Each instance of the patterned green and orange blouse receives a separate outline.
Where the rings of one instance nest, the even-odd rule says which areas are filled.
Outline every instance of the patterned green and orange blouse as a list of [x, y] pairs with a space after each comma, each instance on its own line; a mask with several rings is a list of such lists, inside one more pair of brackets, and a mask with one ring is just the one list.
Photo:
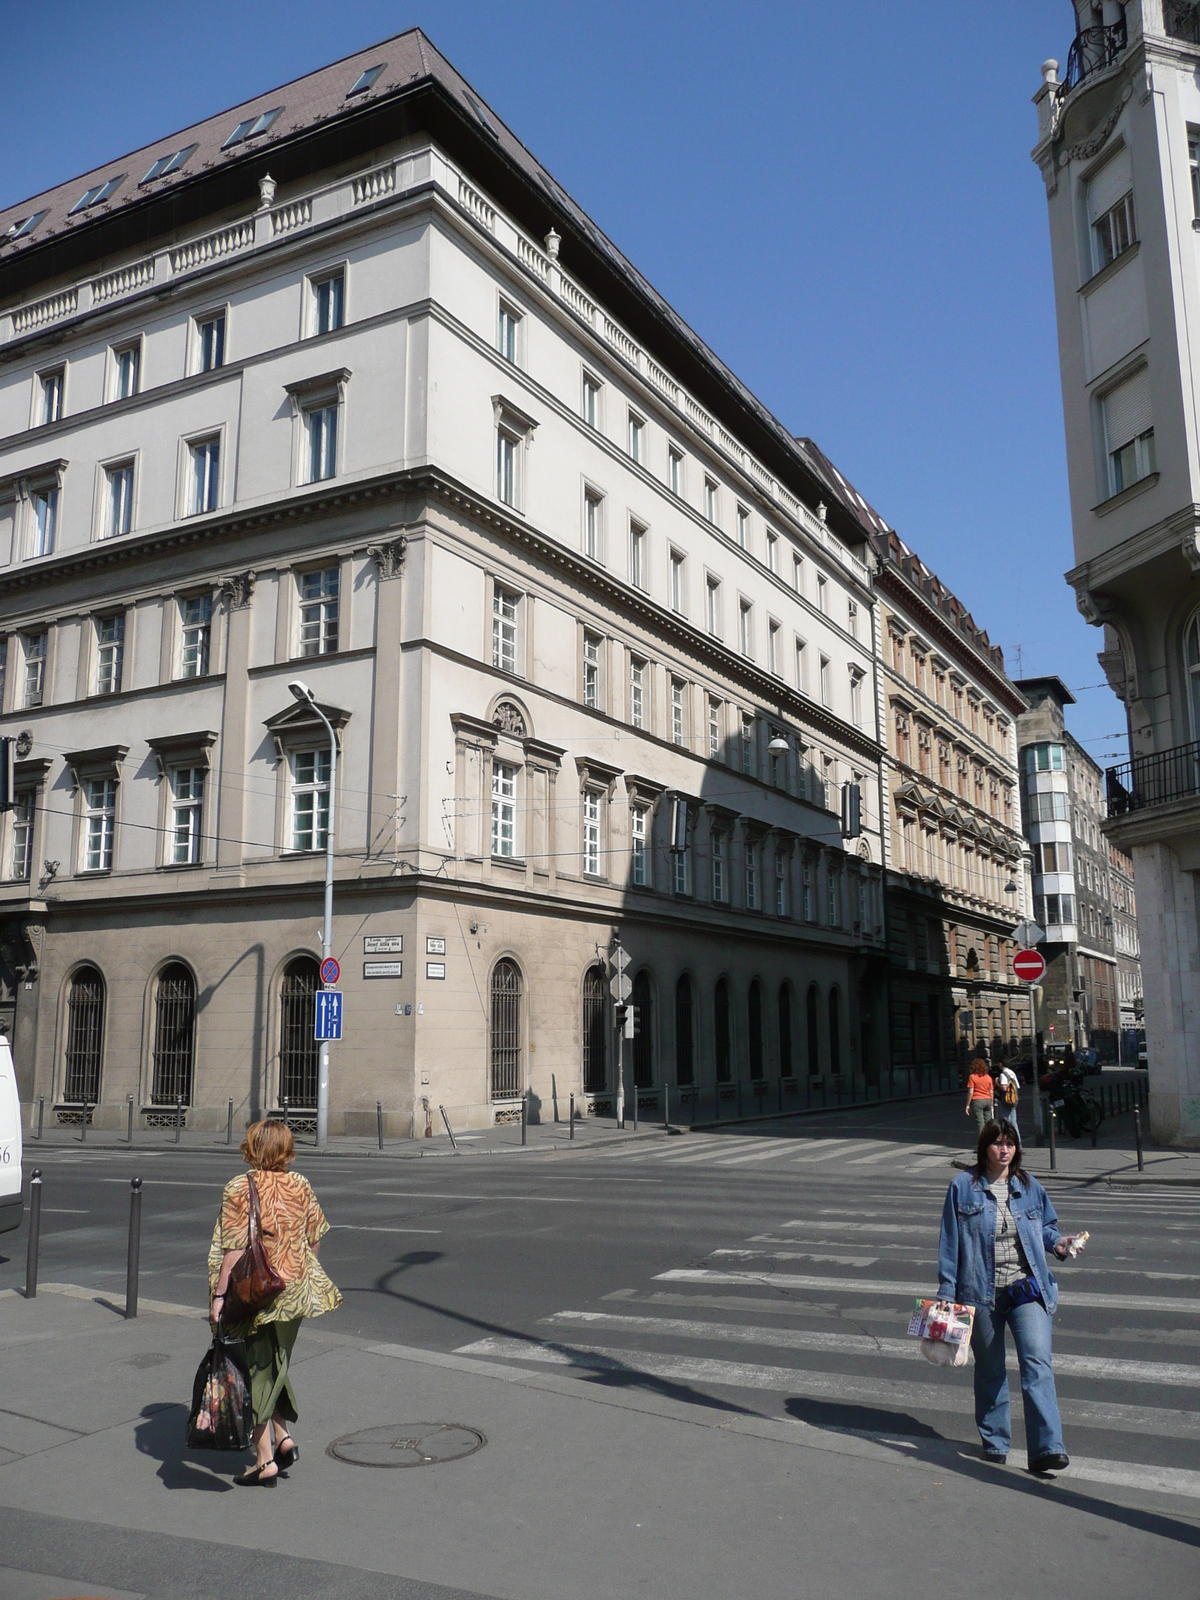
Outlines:
[[[341, 1305], [341, 1295], [318, 1261], [313, 1248], [330, 1228], [309, 1183], [299, 1172], [253, 1171], [260, 1207], [263, 1245], [269, 1260], [286, 1284], [274, 1303], [246, 1323], [231, 1325], [229, 1332], [236, 1337], [245, 1337], [270, 1323], [320, 1315]], [[208, 1259], [210, 1296], [214, 1295], [225, 1251], [247, 1249], [249, 1232], [249, 1189], [246, 1173], [225, 1185], [220, 1215], [214, 1229]]]

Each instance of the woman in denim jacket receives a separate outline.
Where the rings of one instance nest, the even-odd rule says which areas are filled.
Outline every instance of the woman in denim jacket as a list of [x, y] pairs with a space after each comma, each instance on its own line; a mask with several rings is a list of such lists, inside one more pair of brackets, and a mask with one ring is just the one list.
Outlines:
[[1011, 1330], [1019, 1361], [1029, 1469], [1038, 1474], [1067, 1468], [1052, 1367], [1051, 1321], [1058, 1299], [1057, 1283], [1047, 1264], [1046, 1250], [1065, 1260], [1072, 1238], [1060, 1233], [1056, 1212], [1043, 1185], [1022, 1170], [1019, 1136], [1012, 1122], [989, 1120], [980, 1131], [975, 1169], [959, 1174], [950, 1185], [943, 1211], [938, 1265], [940, 1298], [976, 1307], [973, 1333], [975, 1412], [986, 1461], [1005, 1463], [1011, 1440], [1010, 1398], [1005, 1363], [1005, 1328]]

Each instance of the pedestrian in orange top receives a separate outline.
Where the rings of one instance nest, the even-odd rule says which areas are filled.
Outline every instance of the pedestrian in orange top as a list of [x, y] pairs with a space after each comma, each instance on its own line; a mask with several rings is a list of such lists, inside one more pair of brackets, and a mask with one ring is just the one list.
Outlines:
[[983, 1127], [993, 1117], [994, 1084], [986, 1059], [978, 1053], [970, 1065], [970, 1074], [968, 1080], [968, 1095], [965, 1110], [966, 1115], [974, 1115], [978, 1132], [982, 1132]]

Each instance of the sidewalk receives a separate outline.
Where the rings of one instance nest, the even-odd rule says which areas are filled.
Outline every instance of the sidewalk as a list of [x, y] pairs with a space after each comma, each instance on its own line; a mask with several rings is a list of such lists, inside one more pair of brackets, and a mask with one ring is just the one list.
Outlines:
[[[230, 1600], [253, 1595], [338, 1596], [338, 1600], [611, 1600], [652, 1593], [657, 1600], [794, 1599], [801, 1571], [805, 1594], [879, 1594], [882, 1574], [892, 1600], [925, 1600], [932, 1572], [980, 1571], [1010, 1559], [1013, 1518], [1039, 1558], [1046, 1584], [1065, 1600], [1138, 1590], [1176, 1594], [1195, 1534], [1192, 1499], [1067, 1477], [1052, 1485], [983, 1466], [974, 1450], [937, 1435], [867, 1436], [772, 1417], [631, 1372], [620, 1381], [576, 1377], [350, 1337], [334, 1315], [304, 1328], [294, 1356], [302, 1459], [269, 1499], [231, 1486], [242, 1458], [187, 1451], [183, 1434], [193, 1372], [209, 1340], [196, 1312], [148, 1312], [128, 1324], [103, 1303], [43, 1289], [35, 1301], [0, 1293], [0, 1389], [12, 1410], [0, 1410], [0, 1594], [7, 1600], [59, 1600], [67, 1594], [153, 1600]], [[357, 1429], [446, 1422], [477, 1430], [487, 1442], [473, 1454], [437, 1465], [375, 1471], [331, 1457], [325, 1447]]]

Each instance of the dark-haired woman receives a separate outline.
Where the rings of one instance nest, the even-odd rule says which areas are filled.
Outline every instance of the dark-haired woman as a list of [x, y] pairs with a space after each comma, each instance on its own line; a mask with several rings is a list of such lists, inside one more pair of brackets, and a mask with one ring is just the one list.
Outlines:
[[[209, 1253], [210, 1317], [214, 1325], [220, 1322], [231, 1338], [245, 1339], [251, 1381], [256, 1465], [234, 1479], [240, 1485], [274, 1486], [280, 1473], [298, 1460], [299, 1449], [288, 1430], [299, 1414], [289, 1371], [290, 1356], [302, 1319], [335, 1309], [341, 1302], [341, 1295], [317, 1262], [317, 1250], [328, 1225], [309, 1183], [302, 1175], [286, 1170], [296, 1157], [291, 1129], [276, 1119], [251, 1124], [240, 1149], [251, 1172], [232, 1179], [226, 1186]], [[271, 1305], [247, 1321], [231, 1323], [223, 1317], [225, 1294], [232, 1268], [248, 1246], [250, 1209], [249, 1176], [253, 1177], [259, 1200], [263, 1248], [285, 1287]]]
[[1070, 1463], [1064, 1448], [1052, 1366], [1051, 1331], [1058, 1287], [1046, 1259], [1046, 1250], [1065, 1260], [1073, 1237], [1060, 1233], [1056, 1212], [1043, 1185], [1022, 1170], [1019, 1136], [1012, 1122], [989, 1120], [980, 1132], [975, 1169], [959, 1174], [951, 1183], [943, 1209], [938, 1265], [940, 1298], [976, 1307], [973, 1334], [975, 1413], [986, 1461], [1005, 1463], [1011, 1440], [1010, 1400], [1005, 1361], [1005, 1330], [1011, 1331], [1019, 1362], [1029, 1468], [1037, 1474], [1064, 1470]]

